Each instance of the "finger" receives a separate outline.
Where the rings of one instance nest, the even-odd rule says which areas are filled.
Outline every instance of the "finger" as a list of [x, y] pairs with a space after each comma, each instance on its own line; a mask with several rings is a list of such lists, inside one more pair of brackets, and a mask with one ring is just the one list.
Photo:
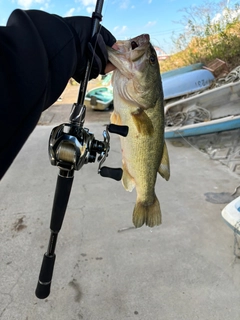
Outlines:
[[116, 42], [116, 40], [114, 36], [109, 32], [111, 31], [108, 31], [105, 27], [101, 26], [100, 29], [100, 33], [102, 36], [106, 45], [110, 47]]
[[108, 62], [104, 71], [105, 73], [106, 74], [116, 69], [116, 67], [110, 62]]

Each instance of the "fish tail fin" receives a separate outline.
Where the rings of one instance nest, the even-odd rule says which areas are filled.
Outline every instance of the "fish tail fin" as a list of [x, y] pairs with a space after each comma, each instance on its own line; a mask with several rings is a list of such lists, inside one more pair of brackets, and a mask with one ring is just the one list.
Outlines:
[[137, 201], [133, 212], [133, 223], [136, 228], [140, 227], [145, 223], [147, 226], [152, 227], [156, 226], [161, 224], [161, 214], [160, 205], [158, 200], [156, 196], [155, 197], [154, 201], [151, 205], [147, 205], [140, 201]]

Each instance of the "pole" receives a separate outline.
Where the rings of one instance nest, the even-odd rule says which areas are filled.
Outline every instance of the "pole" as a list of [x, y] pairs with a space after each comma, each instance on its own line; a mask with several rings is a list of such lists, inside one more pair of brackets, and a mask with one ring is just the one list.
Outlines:
[[[41, 267], [38, 281], [35, 293], [39, 299], [45, 299], [50, 293], [53, 271], [56, 257], [55, 252], [58, 234], [62, 226], [69, 198], [74, 177], [74, 169], [79, 169], [84, 163], [84, 161], [80, 161], [79, 167], [75, 168], [74, 165], [76, 161], [76, 150], [78, 151], [77, 147], [73, 145], [71, 139], [64, 140], [65, 136], [64, 131], [65, 126], [61, 127], [56, 133], [56, 129], [52, 134], [56, 140], [64, 137], [61, 142], [57, 146], [57, 152], [53, 155], [54, 147], [51, 143], [51, 136], [50, 139], [50, 156], [51, 162], [55, 162], [59, 165], [60, 169], [57, 181], [54, 199], [53, 203], [50, 227], [51, 233], [47, 252], [44, 254]], [[87, 134], [87, 132], [83, 131], [83, 126], [85, 118], [86, 107], [84, 105], [84, 100], [91, 69], [90, 61], [88, 61], [85, 73], [84, 79], [81, 83], [77, 103], [73, 105], [73, 108], [70, 117], [70, 123], [74, 126], [70, 126], [69, 132], [76, 136], [81, 136], [81, 143], [86, 143], [87, 145], [93, 140], [93, 136]], [[100, 22], [102, 17], [101, 13], [104, 0], [97, 0], [95, 11], [92, 16], [93, 24], [92, 37], [98, 31]], [[82, 142], [82, 134], [85, 133], [85, 140]], [[60, 138], [59, 136], [61, 132], [62, 136]], [[56, 162], [54, 158], [57, 158]]]

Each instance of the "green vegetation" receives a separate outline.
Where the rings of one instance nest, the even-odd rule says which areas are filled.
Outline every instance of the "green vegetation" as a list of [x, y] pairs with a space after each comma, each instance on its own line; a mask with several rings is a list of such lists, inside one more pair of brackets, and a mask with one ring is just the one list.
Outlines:
[[185, 32], [181, 34], [176, 38], [172, 39], [174, 44], [176, 53], [160, 63], [161, 72], [167, 71], [191, 64], [199, 62], [207, 64], [217, 58], [218, 58], [226, 62], [230, 70], [239, 65], [240, 65], [240, 6], [236, 3], [231, 5], [229, 0], [215, 2], [207, 0], [200, 6], [193, 6], [180, 10], [184, 13], [183, 18], [179, 23], [185, 26]]

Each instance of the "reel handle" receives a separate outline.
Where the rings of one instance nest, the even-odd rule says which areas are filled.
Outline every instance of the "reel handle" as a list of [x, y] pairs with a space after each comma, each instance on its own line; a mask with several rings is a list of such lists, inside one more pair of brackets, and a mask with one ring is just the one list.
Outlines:
[[111, 178], [117, 181], [120, 181], [122, 177], [123, 172], [121, 168], [111, 168], [104, 166], [99, 169], [99, 173], [102, 177], [106, 177]]
[[109, 132], [112, 133], [114, 133], [122, 136], [125, 137], [127, 136], [129, 129], [129, 127], [124, 125], [120, 125], [110, 124], [107, 127]]

